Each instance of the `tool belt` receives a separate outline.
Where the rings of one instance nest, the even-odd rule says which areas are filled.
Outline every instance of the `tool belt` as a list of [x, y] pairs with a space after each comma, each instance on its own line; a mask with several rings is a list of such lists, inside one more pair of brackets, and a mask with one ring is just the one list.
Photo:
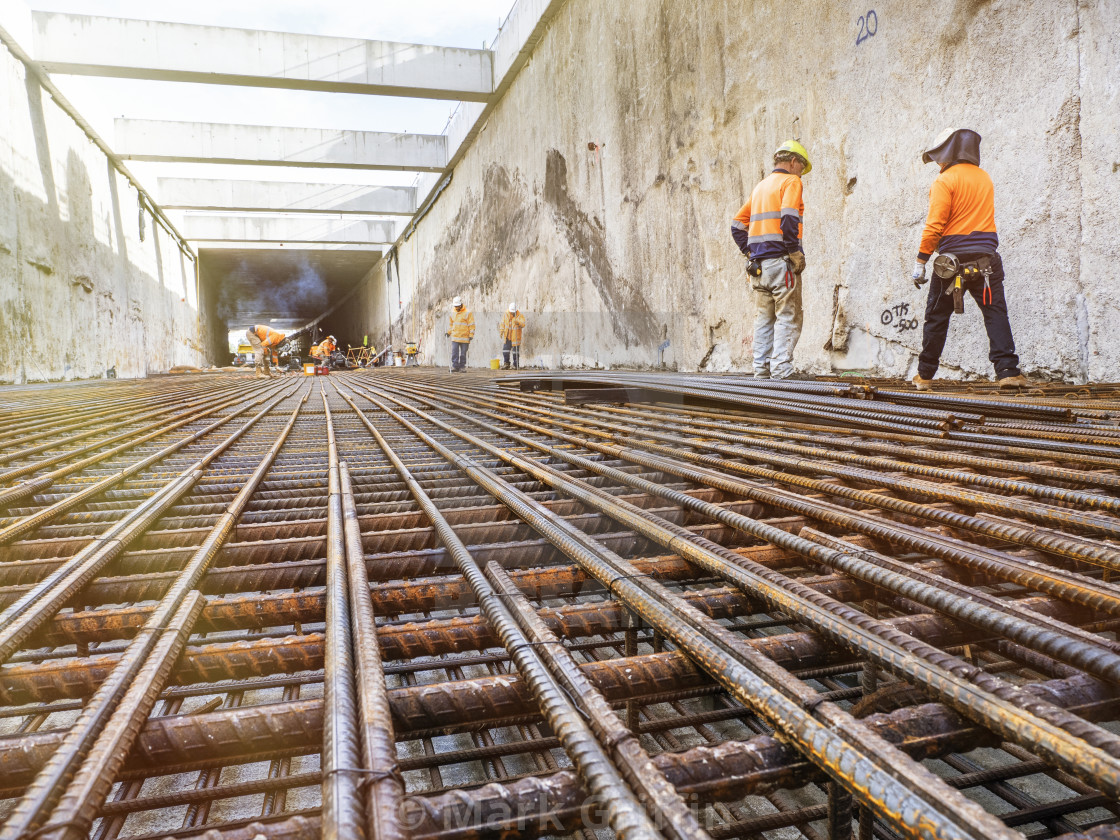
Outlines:
[[949, 282], [944, 294], [953, 296], [955, 314], [963, 313], [963, 283], [981, 277], [983, 278], [983, 290], [981, 298], [982, 305], [989, 305], [992, 301], [990, 278], [992, 271], [992, 261], [990, 256], [983, 255], [972, 261], [963, 263], [952, 253], [941, 253], [934, 261], [933, 270], [934, 276]]
[[[763, 260], [751, 258], [748, 263], [747, 271], [751, 278], [750, 285], [753, 291], [760, 292], [764, 292], [773, 296], [781, 293], [758, 285], [757, 286], [756, 281], [760, 280], [763, 274], [762, 264]], [[784, 279], [784, 284], [786, 289], [794, 288], [795, 278], [789, 259], [785, 259], [786, 267]]]

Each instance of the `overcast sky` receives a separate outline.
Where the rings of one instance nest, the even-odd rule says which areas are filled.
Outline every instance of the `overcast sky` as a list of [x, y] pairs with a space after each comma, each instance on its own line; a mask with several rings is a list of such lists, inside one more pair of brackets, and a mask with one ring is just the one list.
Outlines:
[[[53, 75], [56, 84], [100, 134], [112, 145], [114, 117], [301, 126], [430, 134], [442, 132], [455, 102], [184, 83]], [[217, 0], [24, 0], [31, 9], [121, 17], [476, 48], [490, 45], [515, 0]], [[128, 162], [128, 166], [154, 194], [158, 176], [281, 180], [373, 184], [412, 184], [412, 173], [274, 167]]]

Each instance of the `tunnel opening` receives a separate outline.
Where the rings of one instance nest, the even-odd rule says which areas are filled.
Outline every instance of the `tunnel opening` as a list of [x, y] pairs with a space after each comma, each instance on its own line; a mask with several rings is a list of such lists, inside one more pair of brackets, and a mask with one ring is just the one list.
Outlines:
[[290, 335], [302, 330], [301, 341], [305, 345], [327, 334], [336, 334], [341, 347], [362, 345], [363, 336], [346, 333], [343, 328], [348, 322], [332, 311], [368, 275], [380, 258], [381, 252], [368, 250], [258, 249], [241, 248], [201, 248], [199, 252], [199, 271], [205, 316], [211, 322], [209, 351], [212, 365], [226, 366], [247, 329], [260, 324]]

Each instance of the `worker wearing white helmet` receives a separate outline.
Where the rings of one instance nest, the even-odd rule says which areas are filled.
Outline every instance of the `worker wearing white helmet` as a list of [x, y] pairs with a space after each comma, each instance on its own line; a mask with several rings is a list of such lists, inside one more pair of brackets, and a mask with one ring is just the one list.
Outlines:
[[516, 302], [510, 302], [507, 312], [503, 314], [498, 327], [500, 337], [503, 341], [502, 356], [502, 369], [519, 369], [519, 352], [526, 323], [526, 316], [519, 311]]
[[802, 320], [801, 275], [806, 265], [802, 244], [803, 193], [801, 177], [812, 169], [807, 150], [798, 141], [790, 140], [782, 144], [773, 155], [774, 169], [755, 188], [733, 221], [732, 236], [739, 248], [749, 259], [748, 272], [756, 306], [753, 341], [753, 368], [755, 377], [780, 379], [803, 378], [794, 374], [792, 363], [793, 352], [800, 335]]
[[446, 335], [450, 337], [452, 342], [451, 371], [456, 372], [465, 370], [467, 362], [467, 350], [475, 332], [474, 316], [465, 306], [461, 297], [457, 295], [453, 300], [453, 311], [449, 319], [449, 325]]
[[336, 340], [333, 335], [330, 335], [317, 345], [311, 347], [310, 352], [311, 356], [320, 360], [327, 360], [337, 348]]

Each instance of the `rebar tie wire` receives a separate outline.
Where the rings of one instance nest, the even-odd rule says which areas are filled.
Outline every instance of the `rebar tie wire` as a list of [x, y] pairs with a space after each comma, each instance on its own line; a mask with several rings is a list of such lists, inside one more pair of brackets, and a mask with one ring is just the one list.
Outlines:
[[647, 573], [637, 573], [639, 574], [624, 575], [618, 576], [611, 579], [607, 587], [609, 596], [617, 600], [617, 594], [614, 590], [615, 584], [620, 581], [639, 578], [649, 578], [652, 576]]
[[321, 774], [321, 778], [326, 778], [334, 774], [343, 773], [357, 774], [366, 777], [357, 783], [358, 789], [377, 782], [388, 779], [396, 779], [403, 787], [404, 781], [398, 767], [388, 771], [381, 771], [362, 768], [335, 768]]
[[804, 701], [801, 705], [804, 710], [811, 715], [814, 714], [817, 708], [824, 703], [828, 701], [828, 697], [821, 693], [817, 693], [815, 696]]

